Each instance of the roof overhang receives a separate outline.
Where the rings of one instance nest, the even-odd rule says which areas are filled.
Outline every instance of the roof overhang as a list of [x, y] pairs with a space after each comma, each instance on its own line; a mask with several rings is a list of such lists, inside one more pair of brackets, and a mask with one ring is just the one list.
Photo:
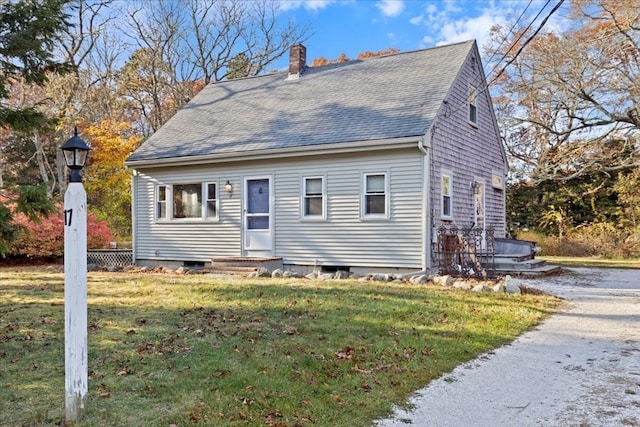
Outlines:
[[272, 149], [239, 152], [221, 153], [202, 155], [125, 161], [125, 167], [133, 169], [139, 169], [161, 167], [187, 166], [216, 163], [225, 163], [298, 157], [305, 156], [326, 155], [372, 151], [411, 148], [416, 148], [424, 141], [424, 135], [417, 135], [408, 137], [374, 140], [311, 145]]

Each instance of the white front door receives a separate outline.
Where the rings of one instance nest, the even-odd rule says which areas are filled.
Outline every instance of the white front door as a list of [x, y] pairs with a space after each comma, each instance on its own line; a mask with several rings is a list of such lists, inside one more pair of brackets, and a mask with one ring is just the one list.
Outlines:
[[244, 211], [243, 226], [244, 236], [243, 248], [246, 256], [270, 256], [273, 249], [273, 236], [271, 210], [271, 196], [272, 192], [271, 185], [271, 180], [268, 176], [258, 178], [245, 178], [245, 184]]

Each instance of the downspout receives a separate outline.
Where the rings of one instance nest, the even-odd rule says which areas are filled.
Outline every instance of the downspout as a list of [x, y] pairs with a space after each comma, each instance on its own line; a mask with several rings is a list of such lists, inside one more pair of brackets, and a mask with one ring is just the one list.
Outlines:
[[137, 189], [138, 173], [136, 169], [131, 169], [131, 181], [132, 189], [131, 193], [132, 221], [132, 228], [131, 232], [132, 236], [132, 262], [135, 266], [137, 258], [137, 226], [136, 215]]
[[[430, 189], [431, 185], [430, 154], [431, 129], [429, 129], [425, 135], [418, 140], [418, 149], [424, 154], [423, 159], [423, 169], [422, 204], [422, 214], [421, 222], [423, 226], [422, 235], [422, 240], [423, 244], [421, 249], [422, 269], [426, 272], [430, 270], [431, 266], [431, 218], [429, 214], [431, 207], [431, 198]], [[426, 140], [427, 145], [424, 144]]]

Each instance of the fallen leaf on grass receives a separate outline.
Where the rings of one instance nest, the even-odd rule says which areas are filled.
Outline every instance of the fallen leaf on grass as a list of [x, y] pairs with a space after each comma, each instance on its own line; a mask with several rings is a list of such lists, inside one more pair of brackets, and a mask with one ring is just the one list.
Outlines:
[[355, 350], [354, 348], [348, 346], [344, 348], [335, 352], [334, 353], [336, 357], [340, 360], [344, 360], [351, 361], [353, 358]]
[[296, 328], [292, 326], [285, 326], [280, 332], [280, 334], [287, 335], [293, 335], [297, 333], [297, 328]]

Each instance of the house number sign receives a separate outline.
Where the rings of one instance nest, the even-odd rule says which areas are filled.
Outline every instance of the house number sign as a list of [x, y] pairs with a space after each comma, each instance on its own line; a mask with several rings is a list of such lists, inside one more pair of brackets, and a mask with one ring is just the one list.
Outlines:
[[64, 214], [65, 226], [71, 226], [72, 217], [73, 209], [66, 209], [65, 211], [64, 209]]

